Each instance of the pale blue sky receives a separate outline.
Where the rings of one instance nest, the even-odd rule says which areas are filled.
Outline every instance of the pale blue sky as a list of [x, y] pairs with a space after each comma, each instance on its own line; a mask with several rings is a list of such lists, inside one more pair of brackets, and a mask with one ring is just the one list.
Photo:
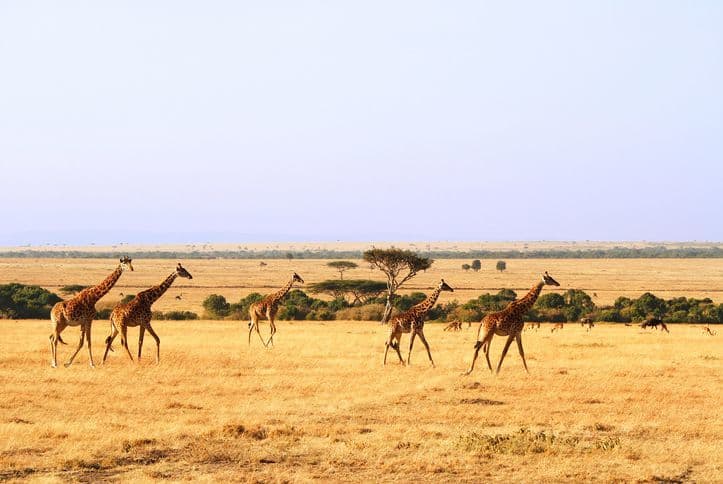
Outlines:
[[723, 240], [723, 1], [375, 2], [184, 2], [180, 1], [46, 2], [0, 0], [0, 161], [4, 183], [0, 192], [0, 244], [300, 240]]

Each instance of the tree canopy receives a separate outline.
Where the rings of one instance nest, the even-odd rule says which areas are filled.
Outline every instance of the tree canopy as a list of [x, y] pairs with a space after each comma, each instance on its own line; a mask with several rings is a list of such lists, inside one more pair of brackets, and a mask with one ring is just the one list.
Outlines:
[[392, 310], [392, 300], [398, 288], [407, 281], [415, 276], [421, 271], [423, 271], [431, 267], [433, 260], [419, 255], [409, 250], [405, 250], [396, 248], [384, 249], [373, 248], [364, 252], [363, 259], [374, 267], [382, 271], [387, 277], [387, 302], [382, 322], [388, 321]]
[[351, 299], [351, 304], [364, 304], [373, 299], [378, 297], [385, 291], [387, 287], [386, 283], [382, 281], [364, 280], [327, 280], [316, 283], [310, 284], [309, 288], [312, 293], [324, 293], [330, 295], [333, 299], [342, 298], [347, 298]]
[[332, 267], [340, 273], [340, 279], [343, 279], [343, 273], [348, 270], [357, 268], [359, 266], [355, 263], [350, 261], [333, 261], [328, 263], [327, 262], [327, 266]]

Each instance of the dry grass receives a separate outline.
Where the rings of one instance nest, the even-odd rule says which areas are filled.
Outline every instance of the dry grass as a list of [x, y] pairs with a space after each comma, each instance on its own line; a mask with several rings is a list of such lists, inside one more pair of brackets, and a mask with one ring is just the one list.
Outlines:
[[[671, 334], [609, 325], [597, 325], [591, 333], [574, 326], [552, 336], [547, 328], [523, 334], [531, 374], [527, 376], [513, 347], [498, 378], [479, 367], [470, 377], [458, 376], [470, 360], [477, 327], [456, 333], [442, 332], [443, 325], [428, 325], [427, 333], [438, 368], [429, 368], [422, 346], [415, 347], [411, 367], [381, 366], [385, 328], [373, 323], [280, 323], [276, 348], [266, 350], [256, 341], [248, 348], [244, 324], [229, 322], [156, 322], [162, 342], [160, 366], [152, 365], [153, 342], [148, 339], [145, 360], [134, 365], [118, 350], [103, 368], [89, 369], [85, 349], [71, 368], [49, 368], [48, 321], [0, 322], [0, 479], [81, 480], [115, 479], [289, 481], [463, 481], [510, 480], [515, 482], [572, 481], [710, 482], [723, 480], [723, 443], [721, 348], [719, 337], [703, 336], [698, 326], [672, 325]], [[106, 325], [95, 323], [95, 356], [99, 358]], [[492, 341], [492, 359], [500, 357], [501, 337]], [[70, 343], [76, 342], [77, 329], [64, 333]], [[67, 358], [72, 347], [62, 347], [61, 358]]]
[[[481, 272], [463, 271], [460, 266], [470, 260], [442, 259], [436, 261], [431, 269], [419, 275], [404, 287], [403, 293], [419, 290], [428, 292], [442, 277], [455, 288], [455, 294], [443, 296], [442, 303], [455, 299], [464, 302], [486, 292], [496, 292], [503, 288], [511, 288], [519, 292], [526, 292], [546, 269], [562, 284], [558, 292], [573, 288], [597, 294], [593, 299], [597, 305], [612, 304], [618, 296], [637, 297], [648, 290], [661, 297], [709, 297], [717, 302], [723, 302], [723, 289], [719, 283], [723, 278], [723, 259], [683, 259], [581, 260], [577, 259], [547, 260], [509, 260], [507, 272], [501, 273], [494, 270], [495, 261], [485, 260]], [[165, 296], [153, 306], [158, 310], [189, 310], [202, 314], [201, 302], [210, 294], [218, 292], [234, 303], [251, 292], [270, 293], [287, 281], [292, 271], [297, 271], [309, 283], [338, 277], [338, 272], [326, 266], [327, 260], [267, 260], [268, 266], [260, 269], [258, 260], [187, 260], [183, 265], [193, 274], [194, 279], [177, 281]], [[97, 284], [115, 268], [114, 261], [106, 259], [0, 259], [0, 283], [19, 282], [37, 284], [54, 291], [67, 284]], [[121, 299], [120, 293], [134, 293], [159, 283], [175, 268], [175, 260], [134, 260], [135, 272], [124, 274], [117, 284], [98, 306], [112, 305]], [[384, 279], [380, 271], [372, 271], [360, 260], [360, 268], [346, 273], [345, 278]], [[182, 300], [174, 299], [182, 293]]]

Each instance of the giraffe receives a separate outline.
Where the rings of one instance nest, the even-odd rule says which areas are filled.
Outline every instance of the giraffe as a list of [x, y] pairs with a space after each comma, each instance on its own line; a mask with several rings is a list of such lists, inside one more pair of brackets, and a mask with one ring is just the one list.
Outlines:
[[[521, 356], [525, 370], [529, 373], [526, 363], [521, 338], [521, 334], [524, 324], [522, 317], [532, 306], [537, 299], [544, 285], [560, 286], [546, 271], [541, 279], [523, 298], [510, 302], [506, 308], [501, 311], [488, 314], [483, 318], [480, 324], [473, 359], [470, 367], [465, 374], [469, 374], [473, 371], [480, 349], [484, 348], [485, 355], [490, 371], [492, 371], [489, 355], [491, 341], [494, 335], [504, 336], [508, 337], [495, 373], [499, 373], [502, 363], [513, 340], [516, 340], [519, 352]], [[479, 337], [484, 329], [483, 337]]]
[[436, 289], [423, 301], [414, 306], [408, 310], [392, 318], [390, 324], [390, 332], [388, 340], [385, 344], [384, 361], [384, 366], [386, 362], [389, 347], [395, 348], [401, 364], [404, 365], [404, 361], [401, 355], [399, 347], [401, 335], [404, 333], [411, 333], [407, 365], [410, 365], [411, 354], [415, 336], [419, 336], [427, 351], [429, 359], [433, 367], [435, 367], [428, 344], [423, 332], [424, 322], [424, 318], [434, 305], [442, 291], [446, 291], [453, 292], [453, 289], [442, 279]]
[[105, 340], [106, 347], [102, 362], [105, 363], [109, 350], [112, 350], [111, 344], [120, 331], [121, 337], [121, 344], [128, 353], [129, 358], [133, 361], [127, 342], [127, 328], [139, 326], [138, 361], [140, 362], [145, 331], [147, 330], [157, 343], [156, 364], [159, 364], [160, 352], [160, 340], [150, 324], [152, 314], [151, 310], [152, 304], [164, 294], [178, 277], [192, 279], [191, 274], [178, 263], [176, 269], [161, 283], [137, 294], [131, 301], [117, 305], [113, 310], [110, 317], [111, 333]]
[[66, 344], [61, 337], [61, 332], [68, 326], [80, 326], [80, 341], [76, 350], [64, 366], [69, 367], [84, 344], [84, 338], [87, 338], [87, 342], [90, 366], [94, 367], [91, 344], [91, 325], [96, 313], [95, 305], [97, 301], [110, 291], [125, 270], [133, 271], [132, 260], [126, 256], [121, 258], [118, 267], [98, 285], [87, 288], [72, 298], [55, 304], [51, 311], [51, 323], [53, 331], [49, 337], [51, 349], [51, 367], [57, 368], [57, 346], [58, 342]]
[[[249, 330], [248, 342], [251, 343], [251, 335], [254, 328], [266, 348], [270, 342], [273, 346], [273, 337], [276, 331], [275, 320], [280, 300], [289, 292], [295, 282], [304, 283], [303, 279], [296, 273], [294, 272], [288, 283], [277, 292], [267, 296], [260, 301], [252, 304], [249, 309], [250, 320], [248, 324]], [[268, 341], [264, 342], [259, 329], [259, 320], [265, 317], [269, 320], [271, 331]]]

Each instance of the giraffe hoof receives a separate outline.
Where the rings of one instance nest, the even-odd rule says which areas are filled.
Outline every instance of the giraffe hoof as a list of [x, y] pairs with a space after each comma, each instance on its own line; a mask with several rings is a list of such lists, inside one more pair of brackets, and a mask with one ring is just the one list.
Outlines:
[[57, 364], [52, 363], [51, 366], [51, 368], [57, 368]]
[[70, 362], [66, 362], [64, 365], [64, 367], [68, 368], [71, 364]]
[[89, 366], [91, 367], [89, 368], [95, 368], [95, 366], [92, 362]]

